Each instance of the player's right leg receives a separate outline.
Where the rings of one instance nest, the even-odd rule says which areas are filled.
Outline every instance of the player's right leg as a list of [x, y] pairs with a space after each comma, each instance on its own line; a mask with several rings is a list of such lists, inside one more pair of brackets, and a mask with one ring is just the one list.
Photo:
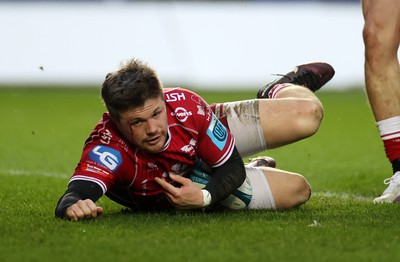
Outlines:
[[303, 87], [292, 85], [281, 92], [291, 97], [271, 99], [255, 99], [217, 104], [213, 105], [214, 112], [219, 119], [227, 126], [235, 138], [235, 144], [242, 157], [247, 157], [263, 151], [292, 143], [308, 137], [314, 134], [318, 129], [323, 117], [323, 108], [320, 102], [311, 91]]
[[274, 99], [263, 99], [259, 100], [259, 112], [261, 129], [265, 140], [266, 148], [271, 149], [286, 145], [303, 139], [311, 136], [317, 132], [323, 119], [324, 111], [322, 104], [310, 90], [297, 86], [293, 85], [281, 91], [282, 96]]
[[319, 62], [315, 62], [297, 66], [293, 71], [291, 71], [260, 89], [257, 94], [257, 98], [268, 98], [260, 100], [259, 109], [260, 121], [266, 142], [267, 148], [274, 148], [288, 144], [308, 137], [314, 134], [318, 130], [323, 117], [324, 110], [321, 102], [314, 93], [329, 81], [334, 76], [335, 72], [332, 66], [326, 63]]
[[335, 72], [332, 66], [326, 63], [320, 62], [314, 62], [296, 66], [293, 70], [289, 72], [284, 75], [280, 75], [281, 77], [269, 83], [260, 89], [257, 94], [257, 98], [275, 98], [278, 91], [284, 88], [289, 84], [305, 87], [311, 91], [315, 92], [328, 82], [334, 76]]
[[320, 101], [315, 95], [312, 90], [317, 90], [334, 76], [334, 71], [332, 67], [325, 63], [311, 63], [298, 66], [295, 70], [290, 72], [260, 89], [258, 96], [263, 98], [265, 94], [267, 99], [256, 99], [216, 104], [212, 105], [214, 112], [217, 116], [230, 130], [234, 136], [236, 141], [236, 145], [243, 158], [265, 150], [289, 144], [313, 135], [318, 129], [323, 117], [323, 107]]

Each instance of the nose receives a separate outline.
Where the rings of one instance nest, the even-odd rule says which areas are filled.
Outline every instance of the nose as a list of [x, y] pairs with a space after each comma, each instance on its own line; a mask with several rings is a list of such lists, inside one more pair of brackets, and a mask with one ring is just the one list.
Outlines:
[[153, 119], [149, 119], [146, 124], [146, 134], [148, 135], [152, 135], [156, 133], [157, 131], [157, 125], [155, 120]]

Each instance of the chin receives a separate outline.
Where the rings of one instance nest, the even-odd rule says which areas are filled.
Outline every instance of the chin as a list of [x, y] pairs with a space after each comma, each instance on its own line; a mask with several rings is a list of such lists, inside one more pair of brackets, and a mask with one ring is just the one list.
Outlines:
[[142, 150], [147, 152], [150, 153], [159, 153], [163, 148], [163, 146], [155, 145], [153, 146], [148, 146], [144, 148], [141, 148]]

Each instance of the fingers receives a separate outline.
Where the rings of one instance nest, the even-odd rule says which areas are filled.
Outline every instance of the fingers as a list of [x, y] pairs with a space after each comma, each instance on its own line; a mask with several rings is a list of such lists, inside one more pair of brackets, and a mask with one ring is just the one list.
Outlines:
[[[163, 179], [161, 178], [156, 177], [155, 180], [158, 184], [162, 186], [166, 192], [172, 195], [176, 195], [177, 194], [179, 190], [178, 191], [179, 188], [174, 186]], [[172, 180], [182, 185], [183, 186], [188, 185], [191, 181], [190, 179], [177, 175], [170, 173], [169, 175]]]
[[74, 221], [78, 221], [78, 220], [95, 218], [103, 212], [103, 208], [97, 206], [92, 200], [88, 199], [84, 200], [80, 200], [76, 203], [68, 208], [66, 212], [66, 215], [67, 219]]
[[97, 216], [101, 215], [103, 212], [103, 208], [101, 207], [97, 207]]
[[177, 175], [170, 173], [169, 175], [172, 180], [182, 185], [186, 185], [191, 182], [191, 180], [182, 176]]
[[155, 181], [161, 186], [165, 189], [166, 189], [170, 186], [171, 186], [168, 182], [161, 178], [157, 177], [155, 177]]
[[[159, 185], [163, 187], [165, 191], [169, 193], [174, 194], [176, 187], [172, 185], [168, 182], [161, 178], [156, 177], [155, 180]], [[172, 178], [171, 174], [170, 177]]]
[[190, 179], [174, 174], [170, 174], [170, 178], [175, 182], [181, 186], [177, 187], [160, 178], [155, 178], [155, 181], [162, 186], [167, 199], [176, 207], [182, 209], [189, 209], [198, 208], [202, 207], [203, 202], [203, 198], [201, 190], [195, 185], [193, 183]]

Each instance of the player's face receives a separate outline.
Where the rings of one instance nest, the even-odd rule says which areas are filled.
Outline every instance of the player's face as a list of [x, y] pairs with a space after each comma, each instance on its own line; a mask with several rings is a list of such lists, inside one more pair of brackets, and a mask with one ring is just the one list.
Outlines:
[[131, 143], [135, 145], [141, 150], [152, 153], [158, 153], [164, 146], [167, 139], [167, 130], [168, 126], [165, 103], [162, 97], [147, 100], [142, 107], [134, 108], [120, 114], [120, 122], [117, 121], [117, 126], [125, 138]]

